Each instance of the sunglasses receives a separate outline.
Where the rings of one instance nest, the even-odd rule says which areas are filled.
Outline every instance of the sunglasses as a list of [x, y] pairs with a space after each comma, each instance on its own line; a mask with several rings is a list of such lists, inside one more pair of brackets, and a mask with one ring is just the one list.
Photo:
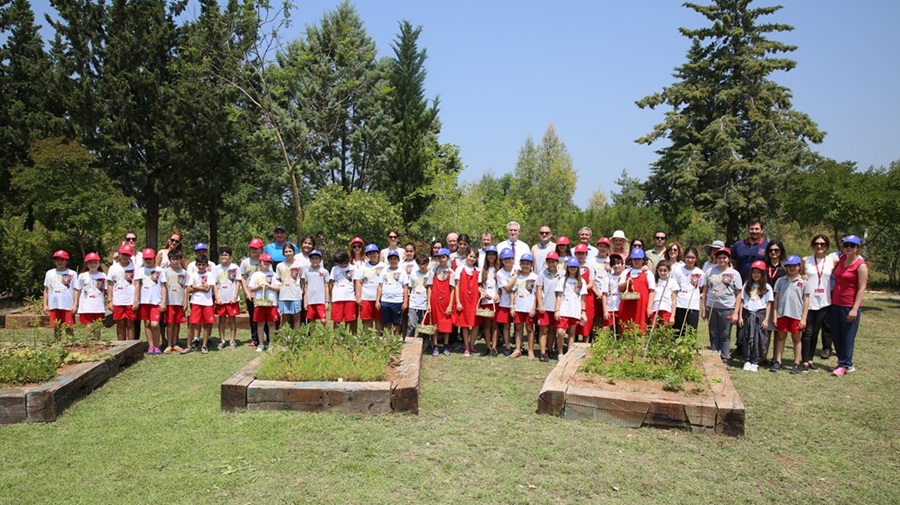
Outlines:
[[363, 246], [359, 244], [354, 244], [350, 246], [353, 248], [360, 248]]
[[780, 249], [776, 248], [772, 248], [774, 249], [769, 249], [768, 253], [776, 253], [780, 252]]
[[180, 239], [168, 238], [169, 242], [176, 243], [180, 243], [181, 241]]
[[389, 235], [388, 238], [391, 239], [395, 239], [400, 238], [396, 235]]
[[841, 246], [844, 248], [855, 248], [859, 246], [857, 244], [849, 243], [845, 243]]
[[548, 231], [539, 231], [539, 234], [542, 235], [548, 235], [552, 232]]
[[653, 238], [656, 240], [662, 240], [662, 241], [666, 240], [667, 237], [660, 237], [658, 236]]
[[124, 241], [136, 242], [137, 238], [135, 237], [125, 237]]
[[814, 242], [813, 245], [817, 247], [827, 247], [827, 244], [824, 242]]

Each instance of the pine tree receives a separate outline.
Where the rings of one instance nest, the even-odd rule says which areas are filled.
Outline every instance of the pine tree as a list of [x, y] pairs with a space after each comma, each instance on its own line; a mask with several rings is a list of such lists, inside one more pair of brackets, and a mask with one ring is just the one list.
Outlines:
[[807, 115], [792, 109], [790, 90], [770, 80], [772, 72], [793, 70], [797, 62], [780, 56], [797, 48], [766, 38], [769, 33], [789, 31], [794, 28], [784, 24], [760, 22], [760, 18], [776, 13], [781, 6], [750, 8], [751, 0], [714, 0], [712, 5], [684, 4], [708, 19], [712, 26], [698, 29], [681, 28], [680, 32], [693, 41], [686, 62], [675, 70], [677, 82], [637, 102], [640, 108], [672, 107], [664, 121], [636, 142], [649, 145], [664, 138], [671, 144], [656, 150], [660, 158], [651, 165], [651, 175], [646, 183], [649, 203], [660, 206], [671, 230], [676, 231], [686, 228], [693, 209], [701, 211], [720, 225], [731, 241], [737, 239], [750, 217], [772, 216], [778, 212], [776, 195], [783, 191], [787, 176], [816, 159], [808, 144], [821, 142], [824, 135]]

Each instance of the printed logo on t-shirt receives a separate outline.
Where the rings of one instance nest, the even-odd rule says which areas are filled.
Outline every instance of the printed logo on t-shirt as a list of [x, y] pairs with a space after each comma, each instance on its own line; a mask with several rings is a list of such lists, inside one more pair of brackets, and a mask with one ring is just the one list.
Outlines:
[[724, 286], [731, 286], [731, 285], [733, 281], [733, 274], [727, 273], [721, 275], [721, 277], [722, 281], [721, 281]]
[[70, 287], [73, 276], [73, 275], [69, 274], [65, 274], [65, 275], [60, 276], [60, 280], [63, 286], [68, 289]]
[[690, 282], [693, 287], [696, 288], [698, 287], [700, 279], [702, 274], [698, 273], [692, 273], [690, 276]]
[[128, 270], [124, 272], [124, 279], [128, 284], [132, 284], [133, 282], [134, 275], [134, 271], [132, 270]]
[[96, 290], [101, 291], [103, 291], [105, 288], [106, 279], [104, 278], [99, 278], [101, 279], [96, 279], [94, 282]]

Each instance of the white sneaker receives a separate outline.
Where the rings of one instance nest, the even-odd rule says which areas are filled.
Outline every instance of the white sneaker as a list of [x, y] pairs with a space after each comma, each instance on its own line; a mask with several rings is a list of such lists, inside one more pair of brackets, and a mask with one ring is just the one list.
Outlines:
[[225, 344], [224, 340], [220, 340], [219, 345], [218, 343], [217, 349], [220, 350], [224, 349], [225, 345]]
[[236, 349], [236, 341], [232, 340], [230, 343], [230, 348], [232, 349]]
[[743, 368], [744, 371], [750, 371], [752, 370], [752, 366], [751, 362], [748, 361], [744, 363]]
[[753, 372], [758, 372], [759, 368], [759, 365], [757, 364], [751, 364], [750, 371]]
[[261, 343], [257, 346], [256, 352], [264, 352], [266, 348], [265, 344]]
[[557, 360], [560, 361], [565, 357], [565, 354], [563, 353], [559, 353], [557, 357]]

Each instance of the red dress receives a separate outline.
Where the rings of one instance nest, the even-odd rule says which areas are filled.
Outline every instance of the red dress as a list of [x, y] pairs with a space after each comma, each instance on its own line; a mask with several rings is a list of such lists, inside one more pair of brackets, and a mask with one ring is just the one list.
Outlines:
[[449, 333], [452, 329], [452, 318], [445, 313], [451, 302], [451, 293], [450, 278], [451, 272], [449, 268], [442, 269], [439, 267], [435, 267], [432, 272], [431, 296], [430, 300], [431, 306], [431, 323], [435, 325], [439, 333]]
[[647, 309], [650, 299], [650, 294], [649, 283], [646, 272], [642, 272], [636, 277], [629, 277], [632, 281], [628, 291], [633, 291], [639, 293], [640, 298], [636, 300], [630, 300], [622, 299], [620, 303], [619, 313], [620, 327], [625, 328], [632, 322], [636, 323], [642, 332], [646, 332], [647, 313]]
[[[595, 298], [593, 291], [589, 289], [586, 296], [587, 300], [585, 304], [586, 322], [583, 324], [579, 324], [576, 329], [576, 334], [586, 337], [589, 337], [593, 328], [593, 321], [595, 313], [595, 304], [590, 301]], [[585, 266], [580, 267], [583, 280], [586, 286], [591, 281], [591, 268]]]
[[476, 317], [475, 313], [480, 297], [478, 282], [480, 272], [477, 268], [473, 268], [471, 274], [466, 272], [466, 267], [462, 267], [459, 279], [456, 286], [457, 296], [463, 307], [461, 311], [455, 306], [453, 308], [452, 323], [458, 327], [465, 328], [470, 328], [475, 326]]

